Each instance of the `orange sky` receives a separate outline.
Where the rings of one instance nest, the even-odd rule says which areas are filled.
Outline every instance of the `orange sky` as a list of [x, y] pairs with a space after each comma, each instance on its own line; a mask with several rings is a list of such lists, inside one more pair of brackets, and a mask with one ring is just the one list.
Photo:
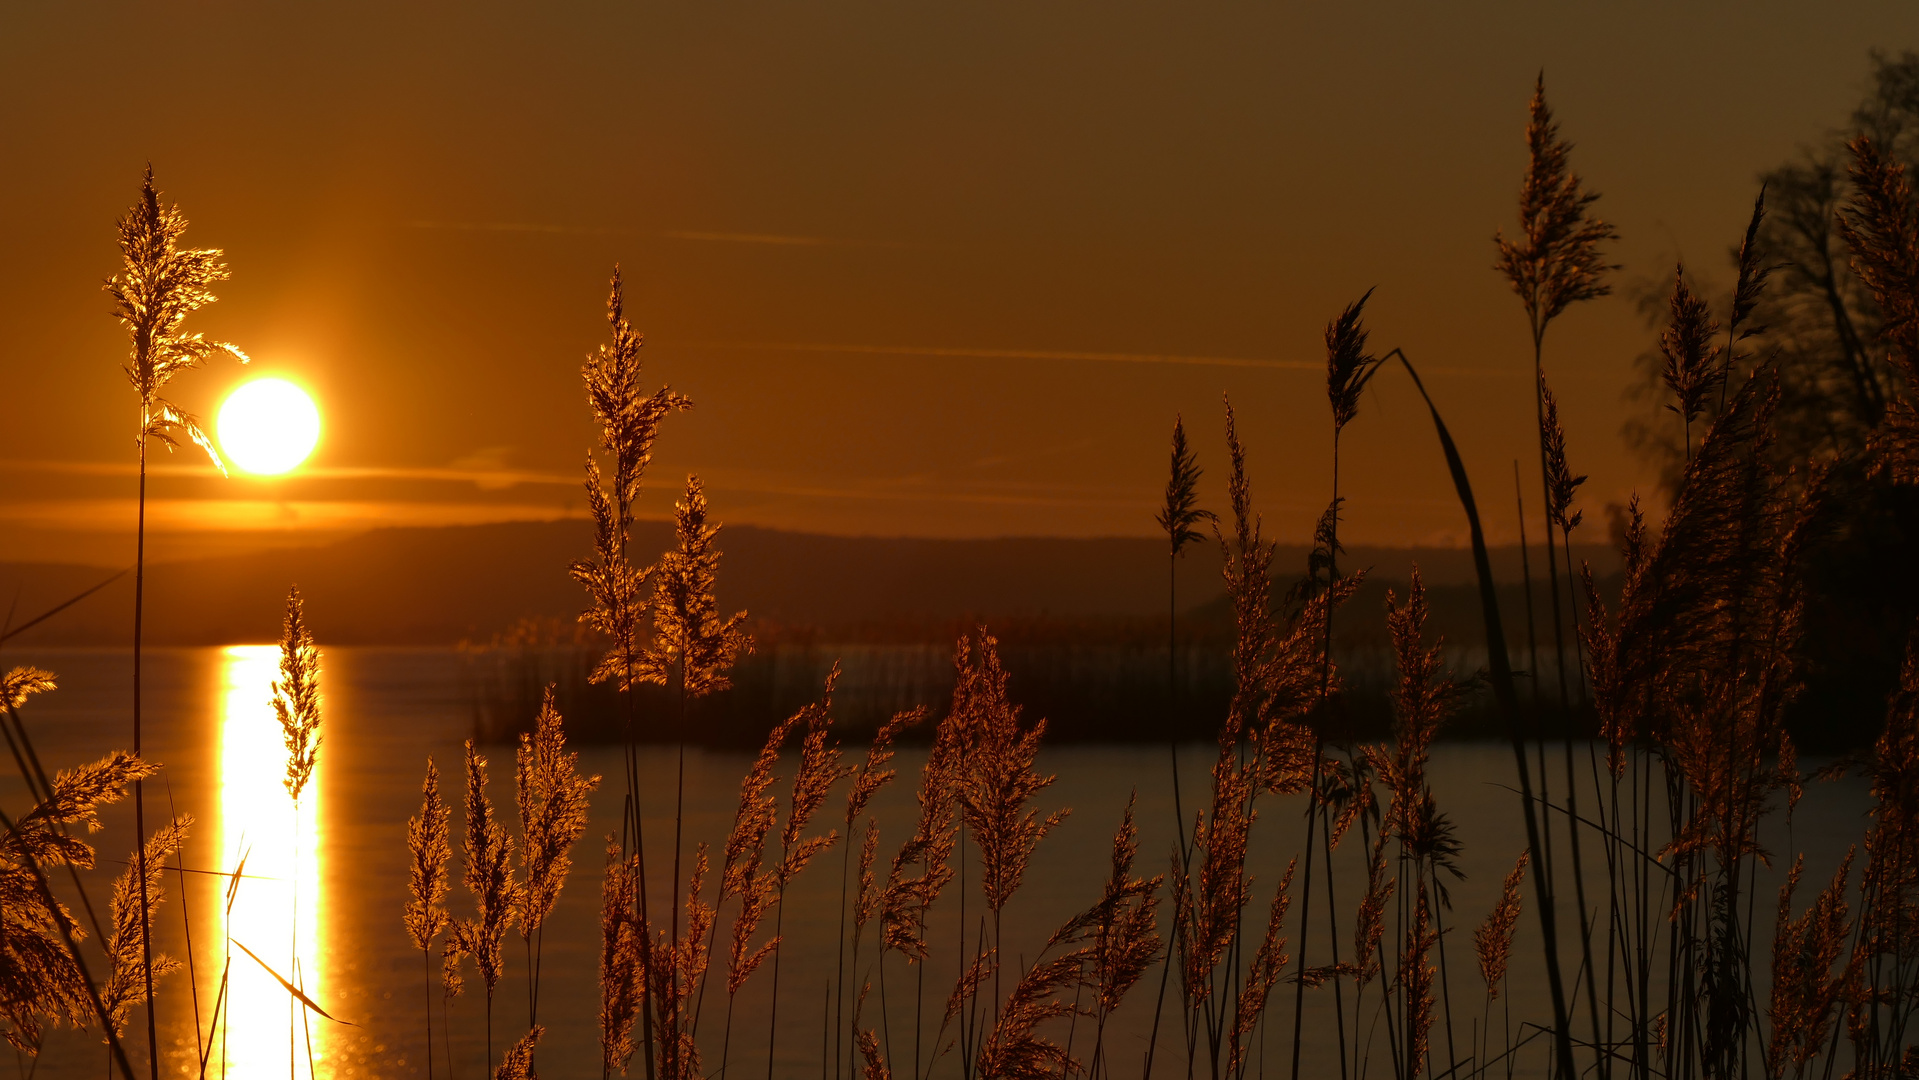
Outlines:
[[[1621, 231], [1622, 280], [1665, 276], [1678, 256], [1719, 274], [1749, 208], [1756, 174], [1839, 122], [1862, 89], [1869, 49], [1919, 47], [1919, 12], [1907, 4], [1301, 5], [1249, 4], [200, 4], [10, 5], [0, 10], [0, 237], [0, 399], [0, 557], [58, 554], [129, 519], [134, 396], [117, 371], [125, 347], [97, 284], [116, 267], [111, 223], [133, 199], [146, 160], [193, 221], [189, 240], [225, 248], [235, 275], [197, 324], [316, 391], [327, 427], [312, 469], [295, 480], [216, 479], [179, 467], [154, 478], [157, 529], [295, 532], [578, 514], [577, 469], [591, 434], [576, 369], [601, 336], [606, 273], [622, 262], [652, 374], [694, 397], [696, 411], [669, 420], [652, 471], [651, 513], [696, 469], [724, 520], [883, 536], [1148, 533], [1173, 413], [1185, 411], [1218, 502], [1220, 393], [1234, 396], [1269, 534], [1300, 540], [1330, 492], [1320, 333], [1328, 317], [1372, 285], [1374, 344], [1403, 346], [1422, 365], [1474, 471], [1494, 540], [1512, 539], [1511, 460], [1533, 455], [1525, 321], [1491, 264], [1493, 230], [1511, 223], [1530, 80], [1542, 65], [1580, 169]], [[1462, 525], [1431, 435], [1401, 374], [1383, 373], [1342, 445], [1352, 543], [1456, 541]], [[1591, 509], [1650, 483], [1618, 437], [1632, 356], [1650, 340], [1628, 301], [1617, 297], [1580, 307], [1553, 327], [1548, 358]], [[176, 382], [175, 398], [207, 415], [246, 373], [220, 364]]]

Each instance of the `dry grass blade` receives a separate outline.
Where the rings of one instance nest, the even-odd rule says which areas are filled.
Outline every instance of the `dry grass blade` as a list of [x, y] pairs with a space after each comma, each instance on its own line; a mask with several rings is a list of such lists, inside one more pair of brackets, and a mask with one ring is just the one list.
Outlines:
[[359, 1026], [332, 1015], [299, 988], [295, 986], [242, 943], [236, 940], [228, 939], [271, 976], [295, 999], [305, 1008], [332, 1022], [353, 1027]]

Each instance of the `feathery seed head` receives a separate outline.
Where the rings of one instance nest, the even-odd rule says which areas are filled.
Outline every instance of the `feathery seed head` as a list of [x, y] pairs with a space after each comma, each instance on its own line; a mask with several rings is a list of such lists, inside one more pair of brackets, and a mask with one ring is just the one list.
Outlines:
[[1495, 266], [1522, 299], [1536, 341], [1541, 340], [1549, 323], [1573, 303], [1604, 296], [1611, 291], [1603, 278], [1614, 267], [1603, 262], [1599, 245], [1618, 238], [1614, 228], [1589, 213], [1599, 195], [1584, 191], [1579, 177], [1570, 171], [1568, 161], [1572, 145], [1559, 137], [1558, 126], [1546, 101], [1541, 73], [1530, 103], [1527, 136], [1529, 163], [1519, 200], [1521, 238], [1510, 242], [1500, 233], [1494, 238], [1500, 254]]
[[280, 679], [273, 684], [273, 706], [282, 729], [288, 756], [284, 784], [294, 802], [298, 802], [314, 771], [320, 740], [318, 732], [321, 721], [318, 681], [320, 654], [304, 618], [302, 600], [296, 586], [289, 591], [281, 641]]
[[1155, 519], [1168, 537], [1171, 555], [1178, 557], [1188, 543], [1204, 541], [1197, 527], [1202, 521], [1216, 521], [1216, 515], [1198, 507], [1197, 485], [1202, 474], [1195, 455], [1188, 445], [1183, 429], [1183, 419], [1176, 416], [1171, 445], [1171, 467], [1165, 493], [1165, 504]]
[[1366, 352], [1368, 333], [1361, 321], [1364, 307], [1373, 290], [1369, 289], [1359, 300], [1347, 306], [1342, 313], [1328, 324], [1324, 335], [1327, 353], [1327, 390], [1332, 409], [1335, 438], [1356, 415], [1360, 396], [1380, 365], [1380, 360]]

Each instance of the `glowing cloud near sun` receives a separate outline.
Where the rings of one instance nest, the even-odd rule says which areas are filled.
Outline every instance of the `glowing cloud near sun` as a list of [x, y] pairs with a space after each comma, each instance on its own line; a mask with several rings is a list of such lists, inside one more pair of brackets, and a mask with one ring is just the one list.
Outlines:
[[220, 408], [217, 421], [218, 439], [227, 456], [243, 471], [263, 476], [285, 473], [302, 463], [311, 453], [317, 443], [320, 431], [319, 411], [310, 396], [297, 385], [279, 378], [262, 378], [244, 384], [230, 394]]

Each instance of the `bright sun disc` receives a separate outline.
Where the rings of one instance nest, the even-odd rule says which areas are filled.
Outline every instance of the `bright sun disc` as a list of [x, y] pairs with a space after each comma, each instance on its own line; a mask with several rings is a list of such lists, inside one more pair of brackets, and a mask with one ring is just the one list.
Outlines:
[[232, 461], [246, 472], [265, 475], [285, 473], [302, 463], [311, 453], [319, 438], [320, 418], [314, 402], [301, 388], [281, 378], [261, 378], [238, 387], [224, 402], [218, 414], [217, 429], [221, 446]]

